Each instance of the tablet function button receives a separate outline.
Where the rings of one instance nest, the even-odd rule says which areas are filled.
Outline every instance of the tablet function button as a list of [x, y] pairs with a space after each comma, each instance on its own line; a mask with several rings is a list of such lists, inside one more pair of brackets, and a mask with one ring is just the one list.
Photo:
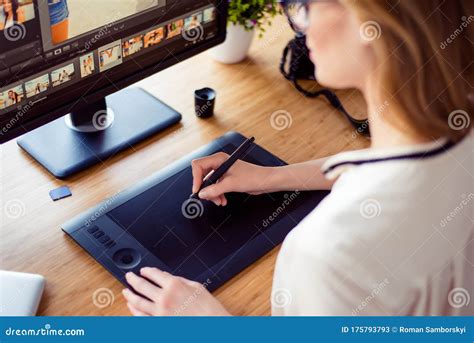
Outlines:
[[121, 258], [121, 262], [124, 264], [128, 265], [132, 263], [133, 262], [133, 258], [132, 256], [127, 254], [128, 255], [123, 255]]
[[113, 248], [116, 244], [113, 240], [110, 240], [104, 244], [107, 249]]
[[97, 230], [98, 232], [98, 227], [95, 225], [92, 226], [87, 229], [88, 232], [92, 234], [96, 232]]
[[119, 267], [123, 269], [131, 269], [135, 267], [139, 264], [141, 260], [141, 256], [139, 252], [137, 250], [129, 248], [124, 248], [126, 249], [121, 249], [116, 252], [113, 256], [113, 260], [115, 264]]
[[104, 232], [100, 230], [98, 230], [98, 231], [93, 234], [93, 235], [95, 238], [99, 238], [104, 235]]
[[104, 235], [98, 239], [99, 242], [103, 244], [104, 244], [109, 241], [110, 237], [108, 235]]

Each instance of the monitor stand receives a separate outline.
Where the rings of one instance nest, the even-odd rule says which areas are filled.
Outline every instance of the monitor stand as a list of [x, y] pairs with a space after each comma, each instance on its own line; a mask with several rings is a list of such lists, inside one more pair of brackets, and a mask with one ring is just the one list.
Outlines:
[[60, 118], [28, 133], [19, 138], [16, 143], [50, 172], [58, 178], [65, 178], [98, 163], [103, 163], [111, 156], [147, 138], [180, 121], [180, 114], [145, 91], [139, 88], [127, 88], [109, 96], [77, 112], [71, 113], [64, 118]]

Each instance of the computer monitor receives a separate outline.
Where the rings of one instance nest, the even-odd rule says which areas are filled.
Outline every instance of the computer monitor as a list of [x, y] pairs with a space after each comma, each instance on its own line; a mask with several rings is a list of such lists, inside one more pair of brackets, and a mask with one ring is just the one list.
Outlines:
[[0, 0], [0, 144], [18, 137], [18, 144], [57, 177], [66, 177], [114, 154], [180, 120], [180, 114], [141, 89], [127, 87], [138, 81], [223, 42], [226, 34], [227, 0], [108, 0], [94, 1], [72, 0]]

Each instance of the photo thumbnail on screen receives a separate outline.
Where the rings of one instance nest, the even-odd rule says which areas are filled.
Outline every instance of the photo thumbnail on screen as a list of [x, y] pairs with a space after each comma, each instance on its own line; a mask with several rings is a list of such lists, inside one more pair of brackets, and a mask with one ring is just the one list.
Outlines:
[[167, 38], [172, 38], [181, 35], [183, 27], [184, 27], [184, 20], [182, 19], [180, 19], [167, 25]]
[[202, 24], [203, 18], [203, 14], [201, 13], [197, 13], [195, 14], [194, 14], [185, 19], [185, 24], [184, 22], [185, 30], [191, 30], [200, 27]]
[[75, 72], [74, 64], [72, 63], [70, 64], [62, 67], [55, 70], [51, 72], [51, 77], [52, 87], [56, 87], [70, 81], [74, 78]]
[[148, 48], [148, 47], [156, 45], [163, 41], [165, 37], [165, 34], [164, 27], [160, 27], [160, 28], [155, 29], [145, 34], [144, 39], [144, 48]]
[[80, 57], [81, 75], [82, 78], [93, 74], [95, 70], [94, 58], [93, 53], [89, 53], [85, 55]]
[[21, 27], [27, 22], [35, 19], [35, 11], [34, 7], [33, 0], [0, 0], [0, 31], [6, 30], [5, 36], [7, 35], [9, 30], [11, 30], [13, 35], [13, 27]]
[[122, 45], [120, 40], [117, 41], [98, 49], [99, 61], [99, 69], [101, 72], [109, 69], [122, 63]]
[[57, 45], [76, 37], [139, 13], [157, 7], [161, 7], [166, 5], [166, 0], [105, 0], [95, 1], [73, 0], [48, 0], [52, 41], [53, 45]]
[[49, 80], [49, 76], [48, 74], [44, 74], [32, 80], [25, 82], [26, 96], [29, 98], [44, 92], [48, 89], [50, 84]]
[[140, 52], [143, 47], [143, 38], [142, 34], [127, 40], [124, 40], [122, 44], [123, 50], [123, 57], [127, 57], [132, 55], [138, 52]]
[[0, 109], [3, 109], [7, 107], [15, 105], [21, 102], [24, 98], [24, 94], [23, 89], [21, 85], [17, 85], [12, 87], [11, 88], [4, 91], [0, 91]]

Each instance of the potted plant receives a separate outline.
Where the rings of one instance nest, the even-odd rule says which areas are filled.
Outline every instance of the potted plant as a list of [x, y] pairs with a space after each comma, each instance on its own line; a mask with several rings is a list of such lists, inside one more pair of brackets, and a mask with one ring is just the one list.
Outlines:
[[265, 25], [271, 25], [271, 19], [282, 12], [281, 8], [278, 0], [229, 0], [228, 14], [227, 37], [224, 43], [216, 47], [210, 51], [211, 56], [219, 62], [229, 64], [241, 62], [246, 57], [255, 33], [258, 32], [260, 38], [265, 33]]

